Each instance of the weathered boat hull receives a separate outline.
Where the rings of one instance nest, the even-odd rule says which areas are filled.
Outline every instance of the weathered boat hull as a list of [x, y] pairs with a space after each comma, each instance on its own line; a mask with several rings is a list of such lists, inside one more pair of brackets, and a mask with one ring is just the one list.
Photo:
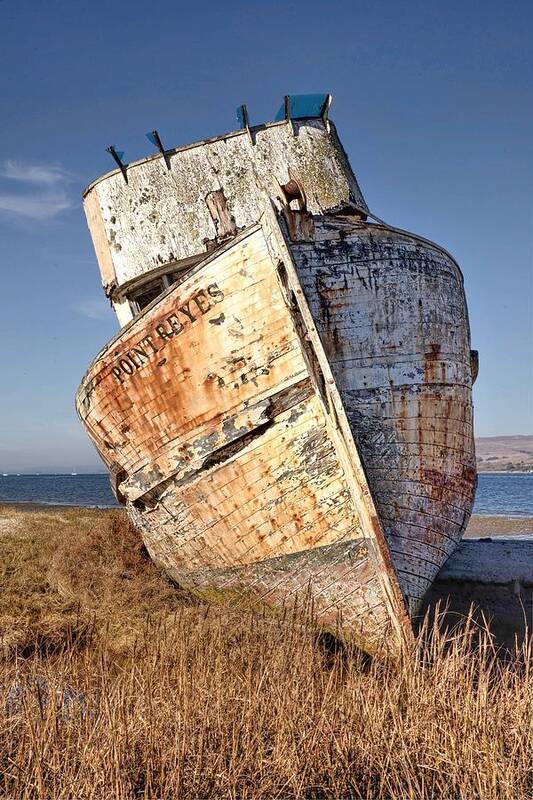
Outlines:
[[229, 602], [255, 600], [278, 607], [310, 595], [319, 620], [331, 626], [339, 619], [366, 648], [398, 650], [409, 631], [400, 589], [346, 419], [326, 360], [291, 262], [281, 261], [282, 233], [272, 216], [269, 227], [252, 228], [202, 265], [131, 323], [96, 359], [78, 392], [78, 408], [92, 439], [117, 477], [119, 494], [123, 496], [154, 560], [183, 586], [209, 597], [225, 597]]
[[[373, 262], [363, 264], [351, 236], [363, 244], [370, 235], [375, 243], [384, 232], [364, 223], [329, 220], [323, 250], [312, 248], [318, 263], [311, 262], [305, 242], [287, 243], [275, 217], [266, 213], [263, 226], [251, 229], [201, 265], [129, 325], [96, 360], [80, 389], [77, 406], [90, 434], [118, 479], [118, 486], [154, 560], [182, 585], [207, 597], [264, 602], [278, 607], [309, 594], [319, 620], [326, 626], [341, 622], [367, 649], [397, 649], [408, 634], [405, 602], [412, 613], [462, 531], [470, 509], [471, 495], [464, 491], [472, 451], [470, 412], [457, 392], [446, 395], [440, 360], [435, 379], [421, 366], [427, 351], [447, 353], [443, 369], [468, 371], [469, 343], [463, 334], [455, 340], [447, 314], [460, 313], [462, 288], [455, 266], [437, 252], [429, 262], [413, 244], [416, 266], [405, 255], [396, 273], [375, 247]], [[449, 281], [441, 312], [431, 301], [430, 320], [412, 313], [426, 293], [422, 277], [430, 270], [432, 281]], [[446, 433], [440, 446], [424, 444], [444, 417], [434, 411], [441, 406], [462, 431]], [[404, 291], [403, 322], [390, 314], [378, 337], [375, 330], [387, 316], [386, 293]], [[450, 460], [446, 453], [458, 434], [463, 439], [462, 457]], [[340, 324], [344, 314], [359, 315], [361, 324]], [[442, 515], [443, 503], [457, 514], [451, 520]], [[363, 457], [370, 483], [358, 459], [356, 442]], [[398, 357], [404, 341], [405, 361]], [[335, 249], [341, 241], [343, 257]]]
[[473, 372], [468, 316], [461, 272], [449, 254], [411, 234], [392, 231], [387, 227], [337, 217], [316, 221], [313, 241], [294, 243], [293, 251], [297, 269], [354, 435], [410, 614], [417, 614], [423, 597], [441, 567], [461, 539], [472, 510], [476, 481], [471, 391]]
[[124, 327], [94, 360], [77, 393], [77, 409], [153, 559], [179, 584], [207, 598], [282, 607], [309, 600], [321, 625], [339, 625], [367, 651], [397, 653], [412, 636], [410, 621], [438, 571], [461, 537], [472, 507], [475, 479], [471, 394], [472, 372], [469, 326], [461, 272], [452, 258], [437, 246], [410, 234], [366, 221], [368, 211], [334, 130], [322, 119], [294, 123], [287, 121], [174, 151], [166, 157], [164, 171], [154, 158], [134, 165], [128, 182], [114, 172], [87, 190], [86, 209], [106, 288]]

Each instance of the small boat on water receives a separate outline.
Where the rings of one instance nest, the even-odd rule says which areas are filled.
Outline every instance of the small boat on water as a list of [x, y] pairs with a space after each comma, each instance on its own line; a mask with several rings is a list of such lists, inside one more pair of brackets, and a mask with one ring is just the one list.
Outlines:
[[127, 165], [118, 151], [109, 148], [119, 168], [92, 183], [84, 193], [84, 205], [107, 296], [122, 328], [94, 359], [77, 392], [76, 406], [84, 426], [109, 469], [116, 496], [125, 505], [155, 562], [183, 587], [213, 601], [264, 604], [277, 609], [308, 596], [323, 627], [341, 626], [368, 653], [397, 652], [412, 636], [411, 622], [437, 573], [460, 540], [471, 513], [476, 481], [471, 390], [477, 371], [477, 353], [472, 351], [462, 273], [447, 250], [419, 236], [390, 226], [371, 215], [329, 115], [330, 95], [287, 96], [275, 122], [250, 127], [245, 105], [239, 109], [240, 130], [169, 151], [155, 131], [148, 136], [160, 152]]

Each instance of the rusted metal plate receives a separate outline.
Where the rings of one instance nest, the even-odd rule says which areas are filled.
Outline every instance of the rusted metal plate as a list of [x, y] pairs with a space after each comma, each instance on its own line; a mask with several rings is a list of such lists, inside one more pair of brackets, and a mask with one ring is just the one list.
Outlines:
[[[232, 601], [237, 596], [279, 604], [311, 592], [319, 618], [328, 625], [338, 613], [359, 640], [374, 650], [378, 643], [396, 651], [408, 630], [399, 589], [382, 541], [376, 544], [377, 519], [363, 472], [355, 476], [346, 445], [339, 431], [340, 400], [332, 400], [333, 379], [320, 365], [325, 358], [311, 321], [305, 320], [295, 294], [306, 304], [291, 263], [280, 277], [280, 260], [273, 257], [284, 245], [276, 218], [271, 214], [267, 238], [261, 226], [249, 230], [197, 268], [122, 331], [96, 359], [78, 391], [77, 408], [91, 436], [109, 466], [124, 474], [119, 487], [154, 559], [183, 585], [205, 594], [225, 588]], [[331, 384], [321, 392], [319, 382]], [[328, 406], [339, 403], [337, 414]]]

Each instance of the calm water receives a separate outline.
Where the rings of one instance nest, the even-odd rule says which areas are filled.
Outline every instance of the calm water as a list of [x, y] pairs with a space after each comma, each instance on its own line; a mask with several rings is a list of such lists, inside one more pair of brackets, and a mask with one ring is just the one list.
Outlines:
[[0, 476], [0, 502], [22, 502], [93, 507], [114, 507], [118, 505], [113, 495], [107, 475], [99, 474], [85, 474], [76, 476], [66, 475], [17, 475]]
[[[0, 476], [0, 502], [24, 502], [95, 507], [116, 507], [117, 503], [112, 493], [107, 475], [94, 474], [73, 476], [69, 475], [19, 475]], [[533, 516], [533, 473], [521, 475], [480, 475], [477, 492], [474, 513], [485, 515], [524, 516]]]
[[533, 516], [533, 473], [526, 474], [503, 474], [493, 475], [483, 474], [478, 476], [478, 484], [474, 512], [481, 515], [529, 516]]

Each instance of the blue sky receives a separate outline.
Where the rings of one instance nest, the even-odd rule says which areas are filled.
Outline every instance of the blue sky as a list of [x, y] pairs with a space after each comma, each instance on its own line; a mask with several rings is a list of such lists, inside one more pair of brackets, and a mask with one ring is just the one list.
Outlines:
[[329, 91], [335, 96], [331, 113], [370, 207], [383, 219], [436, 240], [452, 251], [462, 266], [470, 309], [473, 347], [480, 349], [480, 374], [475, 389], [477, 435], [532, 433], [533, 81], [531, 38], [533, 6], [530, 2], [344, 2], [205, 2], [199, 3], [80, 0], [0, 0], [0, 258], [3, 302], [0, 312], [2, 375], [0, 397], [0, 471], [91, 470], [100, 464], [76, 417], [72, 401], [76, 387], [91, 358], [118, 327], [101, 292], [98, 271], [81, 206], [80, 193], [84, 185], [113, 166], [104, 148], [111, 142], [125, 150], [129, 161], [151, 151], [143, 133], [156, 127], [169, 147], [235, 129], [235, 106], [246, 101], [253, 123], [272, 119], [284, 93]]

